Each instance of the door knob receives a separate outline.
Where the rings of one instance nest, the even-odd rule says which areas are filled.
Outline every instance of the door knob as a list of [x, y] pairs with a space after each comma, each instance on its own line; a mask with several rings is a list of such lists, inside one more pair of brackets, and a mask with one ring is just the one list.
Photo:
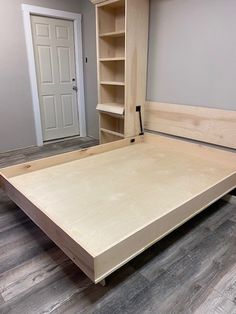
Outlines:
[[78, 90], [77, 86], [73, 86], [73, 90], [77, 92]]

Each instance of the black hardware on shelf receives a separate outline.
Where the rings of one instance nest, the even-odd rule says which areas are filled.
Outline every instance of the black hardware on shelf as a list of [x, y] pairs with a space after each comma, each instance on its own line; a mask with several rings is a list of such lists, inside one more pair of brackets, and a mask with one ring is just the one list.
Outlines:
[[142, 106], [138, 105], [136, 107], [136, 112], [139, 112], [139, 116], [140, 126], [141, 133], [138, 135], [144, 135], [144, 133], [142, 121], [142, 116], [141, 107]]

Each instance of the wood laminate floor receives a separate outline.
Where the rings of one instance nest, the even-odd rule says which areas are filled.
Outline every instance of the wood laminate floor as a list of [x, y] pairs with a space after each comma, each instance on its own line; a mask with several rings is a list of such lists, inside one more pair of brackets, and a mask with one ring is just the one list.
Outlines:
[[[0, 190], [0, 313], [18, 313], [22, 314], [35, 313], [146, 313], [199, 313], [203, 314], [214, 313], [236, 313], [236, 207], [221, 200], [127, 264], [108, 278], [107, 286], [94, 285], [36, 225]], [[97, 144], [95, 140], [87, 138], [68, 140], [63, 142], [48, 144], [41, 148], [33, 148], [0, 154], [0, 167], [69, 151]]]

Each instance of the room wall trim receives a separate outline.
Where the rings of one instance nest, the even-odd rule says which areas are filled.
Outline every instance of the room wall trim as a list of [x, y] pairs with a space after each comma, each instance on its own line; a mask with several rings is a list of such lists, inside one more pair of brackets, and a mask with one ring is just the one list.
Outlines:
[[30, 15], [32, 14], [36, 14], [48, 17], [54, 17], [63, 19], [72, 20], [74, 24], [75, 50], [76, 77], [77, 81], [78, 89], [79, 90], [77, 99], [78, 111], [79, 115], [80, 137], [87, 136], [86, 123], [85, 103], [84, 92], [84, 81], [83, 64], [82, 41], [82, 29], [81, 22], [82, 18], [81, 14], [52, 9], [41, 7], [24, 4], [21, 5], [22, 10], [24, 25], [25, 39], [26, 41], [27, 55], [31, 87], [31, 92], [32, 96], [34, 117], [36, 137], [36, 142], [38, 146], [42, 146], [43, 144], [42, 126], [41, 124], [40, 107], [37, 82], [35, 59], [33, 45], [32, 33]]

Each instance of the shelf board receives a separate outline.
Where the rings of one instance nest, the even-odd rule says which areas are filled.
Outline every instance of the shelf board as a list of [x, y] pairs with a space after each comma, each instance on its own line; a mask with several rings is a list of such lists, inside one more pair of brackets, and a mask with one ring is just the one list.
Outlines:
[[[99, 4], [99, 7], [103, 7], [111, 9], [122, 8], [126, 9], [125, 8], [125, 0], [113, 0], [108, 2], [107, 0], [89, 0], [93, 2], [93, 3], [96, 2], [96, 4]], [[109, 3], [106, 3], [107, 2]]]
[[117, 61], [125, 61], [125, 57], [110, 57], [108, 58], [101, 58], [98, 60], [102, 62]]
[[100, 84], [103, 85], [112, 85], [121, 86], [125, 86], [125, 83], [124, 82], [112, 81], [100, 81]]
[[124, 134], [117, 132], [109, 130], [104, 128], [100, 128], [100, 131], [105, 132], [103, 133], [107, 133], [118, 137], [124, 138]]
[[100, 34], [99, 37], [114, 37], [112, 38], [116, 37], [120, 37], [125, 36], [125, 31], [116, 31], [112, 32], [109, 32]]
[[103, 104], [98, 104], [96, 109], [103, 112], [110, 113], [123, 116], [124, 114], [124, 105], [119, 103], [105, 103]]
[[101, 3], [107, 1], [105, 0], [90, 0], [90, 2], [93, 2], [91, 3], [96, 4]]

